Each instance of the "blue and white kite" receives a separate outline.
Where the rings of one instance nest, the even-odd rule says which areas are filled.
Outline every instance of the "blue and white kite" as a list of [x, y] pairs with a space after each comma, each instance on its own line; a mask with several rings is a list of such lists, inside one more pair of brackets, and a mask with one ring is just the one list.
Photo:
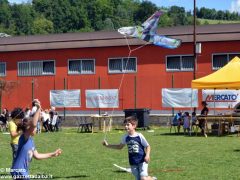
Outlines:
[[157, 29], [159, 18], [163, 13], [160, 11], [156, 11], [155, 13], [142, 24], [142, 26], [123, 27], [118, 29], [118, 32], [123, 35], [126, 36], [142, 39], [143, 40], [152, 43], [152, 44], [166, 48], [168, 48], [172, 49], [177, 48], [181, 45], [181, 40], [177, 39], [170, 38], [162, 35], [157, 34]]

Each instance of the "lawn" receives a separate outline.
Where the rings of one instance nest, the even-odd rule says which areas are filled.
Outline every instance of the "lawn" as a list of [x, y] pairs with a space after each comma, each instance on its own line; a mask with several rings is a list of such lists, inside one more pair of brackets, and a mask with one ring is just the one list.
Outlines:
[[240, 23], [240, 21], [236, 21], [224, 20], [218, 20], [204, 19], [198, 18], [198, 19], [200, 22], [200, 24], [206, 24], [204, 23], [213, 24], [231, 24]]
[[[141, 131], [149, 142], [152, 148], [151, 155], [151, 160], [149, 168], [150, 174], [155, 176], [162, 180], [177, 180], [181, 179], [208, 180], [240, 179], [240, 174], [239, 168], [240, 160], [240, 138], [236, 134], [219, 137], [211, 136], [207, 138], [200, 136], [185, 136], [182, 134], [178, 135], [174, 133], [169, 134], [169, 128], [153, 128], [155, 132]], [[122, 150], [115, 150], [104, 148], [101, 143], [105, 135], [101, 132], [95, 133], [76, 133], [77, 129], [64, 129], [60, 132], [56, 133], [42, 133], [34, 137], [36, 146], [39, 152], [45, 152], [52, 151], [59, 147], [64, 151], [61, 157], [38, 161], [34, 159], [31, 163], [30, 169], [31, 175], [52, 175], [53, 179], [65, 179], [118, 180], [133, 179], [133, 175], [118, 170], [113, 164], [117, 164], [124, 167], [128, 167], [127, 151], [126, 147]], [[6, 168], [10, 167], [11, 163], [10, 135], [0, 134], [0, 174], [7, 175]], [[125, 131], [114, 130], [107, 134], [107, 138], [110, 143], [118, 143]]]

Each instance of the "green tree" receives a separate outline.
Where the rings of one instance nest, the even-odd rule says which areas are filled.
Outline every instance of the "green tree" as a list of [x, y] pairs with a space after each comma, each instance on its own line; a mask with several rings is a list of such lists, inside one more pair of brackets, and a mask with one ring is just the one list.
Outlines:
[[39, 16], [43, 15], [44, 17], [48, 19], [52, 19], [53, 18], [52, 5], [52, 1], [46, 0], [32, 0], [32, 4], [33, 8], [39, 15]]
[[115, 9], [114, 16], [112, 17], [113, 27], [114, 25], [115, 29], [117, 29], [124, 26], [130, 26], [134, 25], [133, 18], [133, 11], [126, 8], [128, 6], [132, 6], [129, 4], [121, 4], [121, 5], [119, 4]]
[[0, 25], [4, 28], [9, 28], [11, 23], [11, 10], [9, 4], [7, 0], [0, 0]]
[[228, 11], [226, 11], [225, 14], [225, 18], [226, 20], [230, 20], [231, 19], [230, 16], [231, 18], [231, 13]]
[[47, 19], [53, 22], [55, 32], [57, 33], [62, 32], [66, 32], [81, 31], [81, 29], [91, 29], [91, 26], [88, 17], [86, 6], [86, 0], [56, 0], [52, 1], [44, 0], [33, 0], [33, 6], [36, 11], [40, 14], [41, 14]]
[[[156, 10], [160, 9], [159, 7], [147, 0], [51, 0], [53, 1], [45, 0], [32, 0], [32, 3], [12, 4], [8, 3], [8, 0], [0, 0], [0, 31], [8, 34], [15, 35], [41, 34], [54, 33], [61, 33], [81, 31], [80, 32], [106, 30], [115, 30], [123, 26], [127, 26], [140, 25], [153, 14]], [[167, 12], [162, 15], [158, 24], [162, 27], [169, 26], [187, 25], [193, 23], [192, 11], [185, 12], [184, 7], [173, 6], [169, 8], [164, 7], [160, 7]], [[203, 8], [199, 9], [197, 7], [196, 12], [198, 18], [213, 19], [239, 20], [240, 18], [239, 14], [235, 12], [231, 13], [228, 11], [217, 11], [214, 9]]]
[[112, 19], [113, 17], [114, 12], [113, 9], [115, 8], [113, 8], [111, 0], [92, 0], [86, 4], [87, 14], [88, 12], [88, 17], [91, 23], [91, 27], [92, 27], [96, 30], [103, 30], [104, 28], [104, 21], [108, 18]]
[[141, 23], [148, 19], [154, 12], [158, 10], [157, 6], [151, 2], [149, 1], [143, 1], [139, 6], [139, 7], [135, 13], [134, 16], [134, 21], [138, 23]]
[[172, 18], [173, 22], [174, 27], [175, 26], [182, 25], [187, 25], [188, 22], [187, 19], [186, 15], [185, 10], [183, 7], [173, 6], [171, 7], [170, 8], [168, 12], [169, 17]]
[[140, 4], [139, 1], [129, 0], [123, 0], [122, 4], [120, 5], [116, 8], [117, 12], [115, 13], [118, 18], [119, 16], [121, 26], [126, 26], [139, 25], [139, 23], [134, 20], [134, 16], [138, 10]]
[[173, 26], [174, 23], [172, 18], [169, 17], [167, 13], [164, 13], [161, 17], [159, 21], [159, 25], [162, 27], [169, 27]]
[[49, 20], [47, 20], [47, 19], [43, 17], [38, 17], [40, 18], [36, 18], [33, 23], [32, 32], [34, 34], [46, 34], [53, 33], [54, 31], [53, 23]]
[[220, 11], [222, 10], [218, 11], [217, 12], [217, 19], [219, 20], [223, 20], [224, 18], [224, 11]]
[[73, 31], [77, 31], [87, 29], [91, 29], [91, 24], [89, 20], [88, 19], [88, 15], [87, 11], [85, 7], [86, 6], [84, 2], [83, 1], [71, 0], [70, 3], [71, 7], [70, 8], [70, 17], [67, 18], [67, 24], [70, 30]]
[[69, 29], [68, 24], [69, 20], [68, 19], [71, 15], [70, 4], [68, 0], [54, 0], [53, 2], [52, 0], [51, 6], [52, 16], [50, 20], [54, 23], [54, 29], [56, 33], [64, 33], [68, 32]]
[[106, 18], [103, 22], [103, 30], [107, 30], [110, 31], [110, 30], [114, 30], [114, 26], [112, 20], [110, 18]]
[[95, 5], [97, 6], [96, 13], [97, 17], [96, 22], [96, 30], [101, 30], [105, 29], [104, 25], [104, 21], [108, 18], [112, 18], [114, 15], [114, 9], [111, 3], [112, 3], [111, 0], [96, 0], [96, 1]]
[[10, 35], [14, 35], [15, 33], [15, 25], [13, 21], [12, 16], [11, 7], [7, 0], [0, 0], [0, 32], [9, 34]]
[[203, 7], [200, 9], [200, 15], [201, 17], [200, 18], [208, 19], [212, 19], [213, 17], [213, 12], [212, 14], [213, 10]]
[[31, 29], [32, 29], [33, 21], [36, 15], [34, 10], [32, 9], [31, 4], [27, 3], [25, 4], [14, 4], [12, 7], [12, 17], [15, 24], [16, 28], [15, 30], [17, 35], [27, 35], [32, 34]]

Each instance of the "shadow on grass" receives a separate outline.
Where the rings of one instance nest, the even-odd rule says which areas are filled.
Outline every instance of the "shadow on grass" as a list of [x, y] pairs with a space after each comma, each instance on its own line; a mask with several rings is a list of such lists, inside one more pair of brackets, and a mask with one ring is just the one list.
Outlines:
[[128, 172], [120, 170], [114, 170], [113, 172], [117, 173], [121, 173], [125, 174], [128, 173]]
[[236, 152], [240, 152], [240, 149], [235, 149], [232, 151]]
[[[155, 136], [178, 136], [193, 137], [204, 137], [204, 135], [200, 133], [197, 133], [197, 135], [194, 131], [191, 135], [186, 134], [188, 133], [185, 134], [182, 132], [178, 133], [167, 133], [155, 134]], [[216, 134], [209, 133], [208, 132], [207, 137], [233, 137], [233, 136], [226, 133], [219, 136]]]
[[58, 177], [54, 177], [51, 179], [64, 179], [62, 178], [67, 179], [75, 179], [84, 178], [88, 178], [91, 176], [83, 175], [77, 175], [75, 176], [66, 176], [60, 177], [56, 176]]
[[185, 170], [180, 168], [176, 168], [174, 169], [153, 169], [148, 172], [152, 173], [165, 172], [182, 172]]
[[184, 133], [172, 133], [168, 132], [170, 133], [163, 133], [157, 135], [166, 136], [184, 136]]
[[203, 135], [199, 135], [195, 136], [197, 135], [194, 133], [191, 134], [191, 136], [186, 133], [186, 134], [179, 132], [181, 133], [168, 133], [154, 134], [157, 136], [181, 136], [192, 137], [197, 136], [195, 137], [199, 136], [200, 137]]
[[125, 128], [114, 128], [114, 130], [123, 131], [125, 131]]

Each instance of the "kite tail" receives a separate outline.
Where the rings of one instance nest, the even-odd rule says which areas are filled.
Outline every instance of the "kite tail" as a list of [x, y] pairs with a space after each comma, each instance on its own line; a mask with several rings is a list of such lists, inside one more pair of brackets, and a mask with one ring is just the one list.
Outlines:
[[160, 46], [166, 48], [173, 49], [178, 48], [181, 44], [181, 40], [177, 39], [170, 38], [165, 36], [155, 35], [154, 35], [150, 41], [155, 45]]

